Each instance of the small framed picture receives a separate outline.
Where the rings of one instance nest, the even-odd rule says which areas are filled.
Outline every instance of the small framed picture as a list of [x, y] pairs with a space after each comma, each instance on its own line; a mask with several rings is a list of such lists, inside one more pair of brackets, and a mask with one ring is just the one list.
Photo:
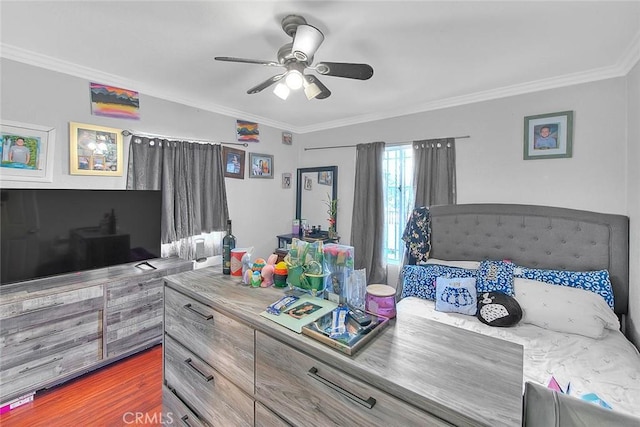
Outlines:
[[312, 180], [310, 177], [306, 176], [304, 178], [304, 189], [308, 191], [311, 191], [312, 189]]
[[524, 117], [524, 160], [558, 158], [568, 158], [572, 156], [573, 111], [566, 111], [562, 112], [544, 114]]
[[6, 120], [2, 120], [0, 127], [2, 140], [0, 147], [0, 180], [53, 182], [53, 156], [56, 132], [55, 128]]
[[254, 122], [250, 122], [243, 120], [236, 120], [236, 129], [237, 141], [242, 142], [259, 142], [259, 129], [258, 124]]
[[123, 137], [120, 129], [70, 122], [70, 175], [123, 176]]
[[287, 189], [291, 188], [291, 180], [292, 174], [290, 173], [283, 173], [282, 176], [282, 187], [283, 189]]
[[273, 159], [274, 159], [273, 155], [261, 154], [253, 153], [249, 153], [249, 162], [251, 168], [249, 178], [268, 178], [273, 179]]
[[318, 183], [324, 185], [329, 185], [329, 186], [333, 185], [333, 172], [331, 171], [321, 171], [319, 172], [318, 173]]
[[292, 141], [293, 137], [291, 132], [282, 132], [282, 143], [286, 145], [292, 145]]
[[245, 169], [245, 151], [231, 148], [224, 146], [222, 148], [222, 154], [225, 166], [224, 176], [229, 178], [244, 179]]

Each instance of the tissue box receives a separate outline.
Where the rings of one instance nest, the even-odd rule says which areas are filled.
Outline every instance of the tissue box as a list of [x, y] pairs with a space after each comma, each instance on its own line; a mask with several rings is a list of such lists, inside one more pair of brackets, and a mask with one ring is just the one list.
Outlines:
[[323, 245], [324, 257], [323, 273], [327, 274], [325, 280], [326, 298], [338, 303], [344, 303], [346, 300], [346, 286], [348, 278], [354, 270], [354, 247], [332, 243]]

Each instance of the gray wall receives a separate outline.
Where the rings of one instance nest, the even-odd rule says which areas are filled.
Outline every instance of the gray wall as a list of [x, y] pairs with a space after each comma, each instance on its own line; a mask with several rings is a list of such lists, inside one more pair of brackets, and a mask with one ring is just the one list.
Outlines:
[[[458, 203], [517, 203], [556, 206], [618, 214], [631, 215], [632, 224], [640, 219], [638, 208], [639, 184], [637, 166], [639, 159], [637, 129], [638, 70], [637, 65], [632, 76], [601, 81], [472, 104], [307, 134], [300, 137], [305, 147], [316, 147], [362, 143], [382, 140], [390, 143], [441, 137], [470, 135], [470, 139], [460, 139], [457, 143], [457, 165]], [[568, 159], [523, 160], [524, 116], [574, 110], [573, 157]], [[336, 164], [339, 168], [339, 194], [338, 231], [343, 237], [342, 242], [348, 242], [352, 211], [355, 156], [355, 148], [338, 148], [318, 151], [303, 151], [300, 163], [305, 166]], [[637, 263], [632, 263], [631, 318], [636, 319], [635, 334], [640, 317], [640, 281]], [[638, 259], [638, 230], [636, 225], [632, 241], [632, 259]], [[395, 285], [398, 268], [389, 265], [388, 283]], [[627, 145], [627, 132], [631, 135], [631, 126], [637, 135]], [[635, 154], [627, 157], [628, 147], [634, 146]], [[628, 209], [628, 200], [635, 204], [635, 209]], [[627, 170], [634, 171], [628, 177]]]
[[627, 192], [628, 214], [630, 218], [630, 323], [629, 331], [633, 342], [640, 348], [640, 166], [640, 63], [637, 63], [627, 77], [627, 94], [628, 98], [627, 117], [628, 122], [627, 167], [628, 173], [626, 185]]
[[[89, 81], [80, 78], [4, 59], [0, 60], [2, 69], [1, 80], [2, 95], [1, 106], [2, 119], [47, 126], [56, 127], [53, 183], [2, 181], [2, 187], [94, 188], [99, 189], [126, 188], [126, 176], [118, 177], [78, 176], [69, 174], [69, 121], [125, 129], [131, 129], [164, 135], [207, 140], [234, 142], [236, 121], [242, 117], [229, 117], [140, 94], [141, 120], [130, 120], [100, 117], [91, 115]], [[274, 155], [274, 179], [249, 179], [246, 165], [245, 180], [227, 178], [226, 183], [229, 208], [238, 247], [254, 246], [256, 256], [267, 257], [277, 245], [276, 235], [290, 232], [292, 219], [295, 214], [295, 181], [296, 161], [298, 154], [294, 134], [294, 145], [284, 145], [281, 141], [282, 130], [260, 125], [260, 142], [251, 144], [248, 148], [232, 146], [247, 151], [245, 163], [250, 152]], [[293, 187], [289, 189], [281, 189], [281, 175], [288, 171], [294, 176]], [[129, 138], [125, 138], [125, 165], [128, 157]]]

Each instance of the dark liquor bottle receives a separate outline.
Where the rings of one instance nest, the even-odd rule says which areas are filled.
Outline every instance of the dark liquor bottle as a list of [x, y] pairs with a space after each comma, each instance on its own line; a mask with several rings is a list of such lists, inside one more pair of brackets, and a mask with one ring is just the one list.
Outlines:
[[228, 275], [231, 273], [230, 263], [231, 250], [235, 249], [236, 243], [236, 239], [232, 232], [232, 224], [231, 220], [227, 220], [227, 233], [223, 239], [223, 274]]

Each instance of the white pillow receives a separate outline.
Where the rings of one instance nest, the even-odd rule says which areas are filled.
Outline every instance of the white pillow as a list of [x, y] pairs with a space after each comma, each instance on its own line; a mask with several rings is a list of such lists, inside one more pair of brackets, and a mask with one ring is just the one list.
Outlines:
[[421, 264], [435, 264], [447, 266], [451, 267], [455, 267], [469, 269], [478, 269], [480, 265], [480, 261], [453, 261], [443, 260], [432, 258], [430, 258], [425, 262]]
[[582, 335], [595, 339], [604, 337], [607, 329], [616, 330], [620, 328], [619, 319], [601, 296], [593, 292], [561, 285], [554, 285], [533, 280], [515, 277], [514, 282], [515, 297], [523, 311], [522, 323], [527, 323], [555, 331]]

